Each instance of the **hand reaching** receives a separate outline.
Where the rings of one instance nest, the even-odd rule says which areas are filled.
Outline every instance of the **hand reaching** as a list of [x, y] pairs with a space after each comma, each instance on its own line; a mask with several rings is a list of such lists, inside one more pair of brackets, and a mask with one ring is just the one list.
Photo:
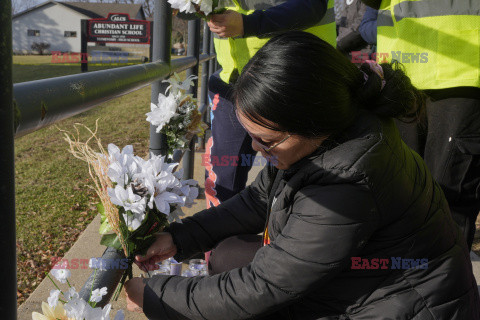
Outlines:
[[225, 13], [221, 14], [215, 14], [211, 15], [211, 19], [208, 21], [208, 25], [211, 31], [218, 34], [221, 37], [232, 37], [243, 36], [244, 32], [242, 14], [228, 9]]
[[166, 232], [158, 233], [156, 241], [147, 249], [145, 256], [136, 255], [134, 262], [138, 265], [141, 270], [145, 271], [149, 271], [153, 270], [158, 269], [158, 265], [156, 263], [167, 259], [173, 256], [177, 253], [177, 249], [173, 242], [173, 239], [170, 233]]

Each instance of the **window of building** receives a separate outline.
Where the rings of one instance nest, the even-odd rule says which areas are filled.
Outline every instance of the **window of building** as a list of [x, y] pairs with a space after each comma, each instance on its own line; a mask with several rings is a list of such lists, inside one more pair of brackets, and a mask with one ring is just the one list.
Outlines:
[[77, 37], [77, 32], [75, 31], [65, 31], [64, 33], [64, 37]]
[[29, 36], [40, 36], [40, 30], [36, 30], [28, 29], [27, 34]]

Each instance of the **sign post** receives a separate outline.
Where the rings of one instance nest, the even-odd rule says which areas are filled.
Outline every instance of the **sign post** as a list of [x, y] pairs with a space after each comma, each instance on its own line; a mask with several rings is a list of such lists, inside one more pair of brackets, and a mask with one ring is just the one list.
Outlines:
[[87, 53], [88, 33], [88, 20], [83, 20], [82, 18], [81, 23], [81, 72], [87, 72], [88, 70], [88, 57]]

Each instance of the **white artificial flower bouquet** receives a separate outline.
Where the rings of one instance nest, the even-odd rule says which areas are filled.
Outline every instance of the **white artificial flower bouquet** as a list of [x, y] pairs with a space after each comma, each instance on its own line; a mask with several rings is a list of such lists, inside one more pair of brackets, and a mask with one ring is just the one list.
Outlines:
[[[113, 298], [116, 299], [128, 275], [131, 279], [132, 271], [131, 267], [135, 255], [144, 253], [155, 240], [155, 234], [162, 231], [169, 223], [175, 220], [179, 221], [183, 213], [180, 207], [191, 207], [198, 195], [197, 181], [191, 179], [187, 180], [182, 180], [183, 170], [175, 171], [178, 163], [167, 163], [165, 157], [153, 155], [147, 160], [134, 155], [132, 146], [128, 145], [121, 150], [113, 144], [108, 144], [108, 153], [103, 147], [95, 132], [83, 125], [75, 124], [76, 136], [64, 130], [65, 139], [69, 144], [71, 153], [88, 164], [90, 174], [95, 184], [94, 188], [101, 201], [98, 207], [101, 217], [101, 225], [99, 231], [102, 235], [101, 244], [123, 251], [129, 262]], [[79, 127], [87, 130], [91, 137], [85, 142], [80, 141]], [[95, 142], [96, 148], [91, 147], [91, 142]]]
[[146, 114], [148, 122], [157, 127], [156, 132], [161, 132], [165, 134], [167, 138], [168, 151], [167, 152], [169, 156], [173, 155], [173, 151], [176, 149], [184, 150], [188, 147], [188, 143], [194, 135], [203, 135], [208, 126], [202, 121], [202, 117], [197, 107], [197, 100], [190, 95], [185, 93], [193, 83], [195, 76], [188, 77], [185, 81], [181, 81], [178, 75], [175, 72], [173, 77], [164, 81], [170, 83], [166, 90], [165, 94], [160, 93], [157, 104], [151, 104], [151, 112]]
[[235, 6], [234, 1], [230, 0], [168, 0], [168, 1], [173, 9], [176, 9], [183, 13], [194, 13], [200, 17], [204, 19], [208, 20], [210, 14], [216, 14], [223, 13], [227, 7]]
[[[68, 290], [62, 290], [56, 282], [48, 274], [47, 276], [53, 283], [56, 289], [51, 290], [49, 298], [47, 299], [48, 303], [42, 302], [42, 310], [43, 314], [36, 312], [32, 313], [32, 320], [110, 320], [111, 305], [107, 304], [102, 308], [96, 306], [108, 292], [106, 287], [99, 289], [91, 290], [89, 302], [87, 302], [80, 298], [78, 293], [68, 280], [71, 274], [69, 269], [60, 268], [58, 269], [52, 269], [50, 273], [55, 277], [57, 281], [63, 284], [68, 283]], [[124, 320], [124, 314], [122, 310], [118, 310], [113, 320]]]

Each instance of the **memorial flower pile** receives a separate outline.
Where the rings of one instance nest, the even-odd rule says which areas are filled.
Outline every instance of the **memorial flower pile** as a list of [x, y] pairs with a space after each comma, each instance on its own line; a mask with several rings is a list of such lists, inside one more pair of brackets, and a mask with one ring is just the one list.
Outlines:
[[[96, 306], [107, 293], [107, 288], [96, 289], [91, 291], [89, 301], [87, 302], [80, 298], [78, 293], [68, 280], [71, 274], [68, 269], [52, 269], [50, 273], [57, 281], [63, 284], [67, 283], [68, 289], [63, 291], [56, 282], [52, 279], [50, 275], [47, 275], [54, 285], [56, 289], [52, 289], [46, 303], [42, 301], [42, 313], [32, 312], [32, 320], [110, 320], [111, 306], [109, 303], [102, 308]], [[118, 310], [113, 320], [124, 320], [124, 315], [123, 310]]]
[[170, 84], [167, 88], [165, 94], [160, 93], [158, 97], [158, 104], [151, 104], [151, 112], [146, 114], [146, 120], [156, 127], [156, 132], [163, 132], [167, 137], [168, 153], [170, 157], [175, 149], [185, 150], [188, 146], [188, 143], [194, 135], [203, 135], [205, 130], [208, 126], [202, 121], [202, 117], [197, 107], [197, 100], [192, 97], [192, 95], [186, 93], [196, 78], [195, 76], [188, 77], [185, 81], [181, 81], [176, 72], [173, 77], [164, 81]]

